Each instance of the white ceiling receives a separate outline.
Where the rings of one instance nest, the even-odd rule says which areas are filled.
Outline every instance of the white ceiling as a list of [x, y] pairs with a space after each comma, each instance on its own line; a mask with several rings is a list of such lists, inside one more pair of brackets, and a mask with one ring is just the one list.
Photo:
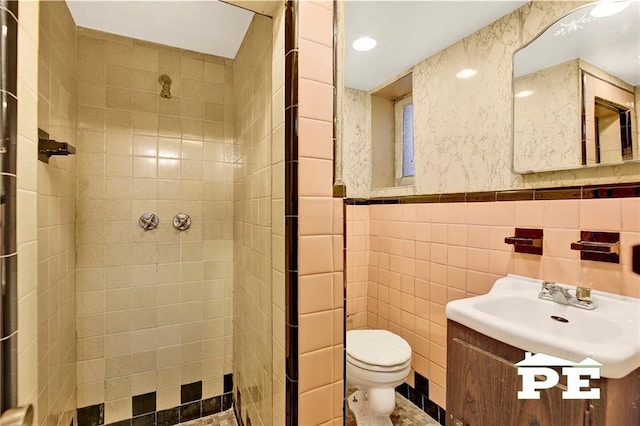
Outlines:
[[[531, 44], [516, 54], [514, 60], [514, 75], [518, 77], [577, 58], [581, 58], [634, 86], [640, 85], [640, 2], [634, 1], [621, 13], [603, 18], [591, 19], [590, 14], [593, 6], [582, 8], [561, 19], [553, 25]], [[555, 36], [559, 29], [568, 27], [572, 22], [576, 30], [562, 36]]]
[[118, 1], [66, 0], [76, 24], [80, 26], [148, 41], [228, 58], [234, 58], [253, 16], [253, 12], [215, 0], [199, 1]]
[[[523, 5], [527, 1], [346, 1], [345, 6], [345, 86], [367, 91], [377, 87], [402, 72]], [[368, 52], [357, 52], [351, 46], [353, 41], [362, 36], [374, 37], [378, 43], [376, 48]]]

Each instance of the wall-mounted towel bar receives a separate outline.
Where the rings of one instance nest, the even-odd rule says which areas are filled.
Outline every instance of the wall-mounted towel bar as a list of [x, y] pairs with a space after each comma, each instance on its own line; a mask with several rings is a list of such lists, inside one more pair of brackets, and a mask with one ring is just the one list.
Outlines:
[[510, 237], [505, 237], [504, 242], [507, 244], [514, 245], [515, 252], [542, 255], [543, 253], [543, 229], [515, 228], [515, 235]]
[[59, 142], [49, 138], [49, 134], [41, 129], [38, 129], [39, 134], [38, 147], [38, 160], [48, 163], [50, 157], [54, 155], [59, 156], [63, 156], [75, 154], [75, 147], [66, 142]]
[[571, 244], [570, 249], [580, 251], [581, 260], [588, 260], [612, 263], [619, 263], [620, 241], [620, 234], [612, 232], [601, 232], [581, 231], [580, 236], [580, 240]]

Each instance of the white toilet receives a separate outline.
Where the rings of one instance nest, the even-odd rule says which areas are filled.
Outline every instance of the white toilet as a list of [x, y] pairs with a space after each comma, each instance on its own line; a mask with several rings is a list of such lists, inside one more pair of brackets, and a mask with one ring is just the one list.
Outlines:
[[346, 375], [348, 383], [359, 389], [348, 397], [348, 405], [356, 418], [357, 426], [381, 426], [392, 425], [390, 418], [395, 406], [395, 387], [403, 383], [410, 372], [412, 351], [410, 345], [400, 336], [385, 330], [353, 330], [346, 333]]

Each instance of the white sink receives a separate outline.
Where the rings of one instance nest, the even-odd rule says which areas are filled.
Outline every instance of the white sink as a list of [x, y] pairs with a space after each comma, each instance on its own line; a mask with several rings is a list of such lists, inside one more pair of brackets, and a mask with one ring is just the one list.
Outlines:
[[[640, 299], [592, 290], [591, 297], [598, 306], [592, 311], [537, 298], [543, 281], [515, 275], [509, 275], [496, 281], [490, 292], [485, 295], [449, 302], [446, 307], [447, 318], [495, 339], [530, 352], [546, 354], [577, 362], [589, 357], [603, 364], [600, 371], [601, 377], [623, 378], [640, 366]], [[561, 317], [569, 322], [561, 322], [551, 317]], [[558, 283], [569, 288], [576, 287]]]

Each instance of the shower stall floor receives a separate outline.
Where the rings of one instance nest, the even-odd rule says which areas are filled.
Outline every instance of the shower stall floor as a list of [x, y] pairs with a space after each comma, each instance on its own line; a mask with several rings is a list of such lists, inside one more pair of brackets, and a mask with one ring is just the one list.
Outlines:
[[235, 417], [233, 408], [226, 411], [209, 416], [201, 418], [191, 421], [178, 424], [181, 426], [238, 426], [237, 422]]

